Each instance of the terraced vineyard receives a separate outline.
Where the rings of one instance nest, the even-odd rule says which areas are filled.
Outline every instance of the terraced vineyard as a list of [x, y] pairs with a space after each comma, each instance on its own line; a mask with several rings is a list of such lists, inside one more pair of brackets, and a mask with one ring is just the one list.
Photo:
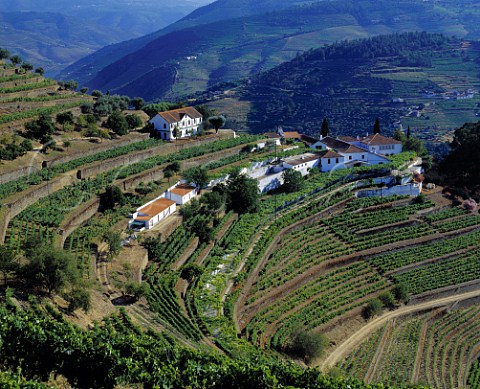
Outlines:
[[[434, 388], [465, 388], [469, 379], [473, 388], [477, 378], [477, 371], [478, 362], [471, 363], [479, 351], [480, 333], [479, 329], [480, 307], [475, 305], [470, 307], [459, 307], [452, 311], [441, 309], [416, 316], [409, 316], [391, 321], [383, 327], [375, 332], [355, 349], [343, 361], [338, 364], [338, 368], [355, 377], [363, 379], [370, 383], [381, 382], [387, 382], [391, 384], [413, 383], [420, 382], [427, 384]], [[472, 371], [469, 376], [470, 367]]]

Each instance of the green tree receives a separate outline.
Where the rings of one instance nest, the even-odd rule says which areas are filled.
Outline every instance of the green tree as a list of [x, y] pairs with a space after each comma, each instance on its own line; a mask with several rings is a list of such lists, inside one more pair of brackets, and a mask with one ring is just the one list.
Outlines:
[[73, 113], [69, 111], [67, 112], [62, 112], [57, 114], [56, 117], [56, 121], [61, 125], [62, 125], [63, 130], [65, 131], [65, 126], [66, 124], [70, 124], [73, 125], [74, 121]]
[[393, 308], [395, 305], [395, 298], [392, 292], [388, 291], [384, 291], [386, 292], [382, 292], [378, 297], [378, 298], [382, 303], [385, 307], [389, 308]]
[[58, 249], [50, 245], [40, 244], [42, 245], [33, 247], [27, 251], [27, 262], [21, 266], [20, 273], [28, 285], [40, 288], [46, 290], [50, 295], [54, 292], [60, 292], [68, 285], [76, 285], [80, 280], [80, 274], [77, 266], [77, 262], [75, 257], [61, 249]]
[[84, 87], [81, 88], [80, 91], [82, 94], [86, 94], [88, 92], [89, 88], [84, 86]]
[[110, 185], [106, 187], [105, 192], [101, 196], [101, 204], [104, 209], [112, 209], [117, 205], [121, 206], [125, 204], [126, 200], [125, 196], [119, 187], [114, 185]]
[[168, 169], [164, 170], [163, 174], [166, 179], [167, 177], [168, 184], [169, 189], [170, 187], [170, 177], [171, 179], [174, 175], [174, 172], [171, 170], [167, 168]]
[[224, 126], [226, 122], [226, 118], [224, 116], [220, 115], [218, 116], [212, 116], [207, 119], [209, 123], [213, 126], [216, 132], [217, 134], [219, 129], [220, 128]]
[[0, 272], [2, 273], [4, 280], [4, 285], [7, 285], [8, 274], [14, 273], [18, 270], [18, 266], [17, 255], [12, 249], [4, 245], [0, 245]]
[[394, 296], [397, 301], [405, 303], [409, 300], [409, 296], [408, 291], [405, 285], [403, 284], [396, 284], [393, 289], [392, 292]]
[[99, 90], [93, 90], [91, 94], [93, 97], [98, 98], [102, 97], [103, 95], [103, 93]]
[[226, 184], [227, 196], [227, 209], [232, 210], [238, 214], [255, 212], [258, 208], [258, 205], [260, 197], [260, 192], [258, 186], [258, 181], [243, 174], [232, 174]]
[[140, 127], [144, 124], [143, 123], [140, 117], [136, 114], [130, 114], [125, 117], [128, 125], [128, 128], [132, 130], [133, 129]]
[[202, 195], [201, 202], [205, 207], [207, 213], [214, 215], [216, 220], [218, 220], [218, 216], [221, 211], [225, 208], [226, 202], [226, 196], [218, 192], [209, 192]]
[[121, 250], [122, 246], [122, 241], [120, 233], [112, 231], [107, 231], [103, 236], [104, 241], [107, 243], [108, 247], [107, 256], [109, 260], [111, 260], [119, 254]]
[[14, 66], [15, 64], [15, 66], [20, 64], [21, 62], [22, 64], [22, 59], [18, 55], [14, 55], [10, 57], [10, 61]]
[[192, 218], [189, 224], [188, 229], [194, 233], [199, 238], [200, 242], [205, 243], [209, 243], [213, 238], [213, 230], [207, 218], [203, 217], [199, 217], [197, 218]]
[[380, 134], [381, 132], [380, 121], [378, 117], [375, 120], [373, 131], [374, 134]]
[[144, 282], [138, 282], [132, 281], [125, 284], [125, 293], [130, 296], [131, 296], [137, 301], [141, 298], [148, 295], [150, 289], [148, 284]]
[[320, 132], [321, 136], [325, 137], [329, 136], [330, 133], [329, 126], [328, 122], [326, 117], [324, 117], [321, 127], [321, 131]]
[[411, 137], [406, 139], [403, 145], [403, 150], [406, 151], [411, 151], [415, 152], [418, 156], [426, 156], [428, 153], [423, 142], [423, 141], [416, 137]]
[[25, 70], [26, 72], [30, 71], [34, 69], [34, 66], [29, 63], [23, 62], [21, 66], [21, 68]]
[[139, 97], [134, 97], [131, 102], [135, 110], [139, 110], [143, 108], [145, 104], [145, 102], [143, 98]]
[[104, 126], [108, 128], [118, 135], [123, 136], [123, 135], [127, 135], [129, 131], [129, 126], [127, 120], [124, 115], [120, 112], [118, 111], [114, 111], [108, 118]]
[[8, 59], [11, 55], [11, 54], [8, 49], [0, 48], [0, 60]]
[[364, 308], [363, 313], [364, 317], [368, 319], [378, 314], [382, 311], [382, 307], [383, 305], [381, 301], [377, 298], [372, 298], [367, 304]]
[[308, 363], [310, 361], [314, 359], [322, 356], [325, 352], [328, 345], [328, 339], [322, 334], [316, 334], [311, 332], [307, 332], [303, 330], [299, 330], [291, 336], [291, 340], [288, 349], [289, 352], [303, 359]]
[[282, 174], [284, 182], [282, 186], [283, 190], [287, 193], [291, 193], [299, 191], [304, 189], [305, 185], [305, 180], [300, 172], [292, 169], [286, 169]]
[[183, 173], [183, 178], [188, 182], [194, 184], [199, 191], [209, 183], [210, 179], [206, 168], [202, 166], [198, 166], [187, 170]]
[[165, 168], [168, 170], [170, 170], [175, 173], [179, 173], [181, 170], [181, 163], [178, 161], [176, 161], [170, 164]]
[[45, 72], [44, 68], [42, 67], [38, 67], [35, 69], [35, 73], [41, 76], [43, 76]]
[[72, 290], [65, 294], [65, 299], [69, 304], [67, 309], [69, 313], [73, 313], [76, 309], [82, 309], [86, 314], [90, 310], [92, 305], [90, 292], [86, 288], [74, 287]]
[[407, 128], [406, 138], [409, 139], [410, 139], [411, 135], [411, 130], [409, 125]]
[[191, 263], [186, 265], [182, 268], [180, 276], [184, 279], [190, 282], [194, 281], [197, 278], [203, 274], [203, 268], [193, 263]]
[[25, 124], [25, 136], [29, 138], [37, 139], [44, 143], [48, 143], [51, 139], [51, 135], [55, 132], [55, 126], [50, 116], [43, 114], [36, 120], [32, 121]]
[[177, 125], [176, 124], [172, 131], [172, 137], [176, 139], [180, 137], [181, 133]]
[[393, 139], [397, 140], [401, 142], [402, 142], [402, 144], [406, 141], [406, 137], [403, 131], [399, 128], [397, 128], [394, 133], [393, 135]]

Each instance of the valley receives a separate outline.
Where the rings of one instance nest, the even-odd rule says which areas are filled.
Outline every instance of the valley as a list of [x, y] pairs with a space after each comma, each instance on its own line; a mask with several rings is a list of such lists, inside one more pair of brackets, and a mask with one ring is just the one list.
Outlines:
[[[104, 48], [63, 71], [63, 81], [47, 77], [46, 68], [32, 66], [22, 51], [0, 49], [0, 384], [4, 388], [184, 388], [439, 389], [480, 387], [480, 246], [480, 177], [476, 158], [480, 140], [480, 48], [477, 23], [480, 7], [474, 0], [382, 1], [284, 1], [220, 0], [213, 3], [190, 1], [180, 5], [171, 16], [189, 7], [200, 7], [164, 29]], [[84, 17], [93, 10], [125, 31], [144, 13], [122, 22], [119, 15], [137, 2], [99, 5], [83, 0], [64, 9]], [[24, 0], [8, 11], [22, 13], [37, 3]], [[43, 11], [52, 12], [60, 6], [54, 0]], [[82, 33], [95, 39], [86, 22]]]

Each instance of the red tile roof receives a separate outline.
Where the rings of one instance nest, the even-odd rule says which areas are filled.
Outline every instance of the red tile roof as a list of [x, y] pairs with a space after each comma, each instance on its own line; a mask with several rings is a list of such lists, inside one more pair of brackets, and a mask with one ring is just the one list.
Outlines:
[[183, 107], [185, 108], [180, 108], [178, 109], [161, 112], [157, 113], [170, 124], [178, 122], [182, 120], [185, 115], [187, 115], [191, 118], [195, 119], [196, 118], [202, 118], [202, 115], [193, 107]]
[[301, 139], [302, 136], [296, 131], [292, 131], [290, 132], [284, 132], [284, 138], [287, 139]]
[[140, 215], [135, 218], [141, 220], [149, 220], [156, 215], [157, 215], [164, 211], [176, 203], [173, 201], [164, 198], [160, 198], [149, 204], [144, 206], [137, 211], [145, 216]]
[[320, 158], [343, 158], [344, 156], [334, 151], [330, 150], [329, 150]]
[[183, 197], [184, 196], [191, 192], [195, 190], [195, 188], [189, 185], [184, 184], [180, 184], [182, 185], [179, 185], [170, 191], [172, 193]]
[[373, 134], [375, 135], [368, 136], [361, 139], [361, 142], [370, 145], [374, 146], [375, 145], [383, 145], [398, 144], [402, 144], [402, 142], [388, 137], [386, 137], [380, 134]]

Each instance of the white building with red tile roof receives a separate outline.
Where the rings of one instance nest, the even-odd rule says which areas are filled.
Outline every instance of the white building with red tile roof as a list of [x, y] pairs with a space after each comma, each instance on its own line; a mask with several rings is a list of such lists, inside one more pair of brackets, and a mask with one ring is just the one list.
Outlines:
[[[168, 111], [160, 112], [149, 121], [153, 126], [155, 130], [158, 132], [160, 139], [169, 140], [180, 138], [184, 138], [198, 133], [200, 127], [202, 123], [203, 119], [202, 115], [193, 107], [186, 107]], [[178, 131], [178, 137], [174, 136], [175, 131]]]
[[352, 143], [359, 147], [369, 151], [376, 154], [386, 155], [387, 156], [402, 153], [402, 142], [379, 134], [374, 134], [359, 139]]
[[177, 205], [183, 205], [187, 203], [197, 195], [197, 189], [194, 187], [187, 184], [179, 184], [174, 187], [167, 192], [166, 197], [171, 200], [176, 202]]
[[141, 207], [136, 210], [136, 212], [132, 215], [133, 219], [129, 224], [130, 228], [139, 228], [151, 229], [162, 220], [164, 219], [176, 211], [176, 202], [166, 198], [162, 197], [157, 197], [157, 198], [147, 203]]

